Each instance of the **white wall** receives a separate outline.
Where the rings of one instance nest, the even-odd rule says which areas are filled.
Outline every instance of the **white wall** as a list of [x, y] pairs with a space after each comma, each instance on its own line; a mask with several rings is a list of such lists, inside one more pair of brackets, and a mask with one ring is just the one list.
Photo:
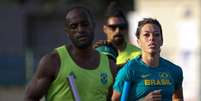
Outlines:
[[181, 66], [183, 70], [184, 74], [184, 80], [183, 84], [185, 101], [199, 101], [200, 99], [200, 73], [200, 34], [199, 36], [200, 30], [200, 23], [201, 19], [200, 12], [201, 4], [200, 0], [136, 0], [136, 11], [129, 14], [130, 24], [130, 41], [134, 44], [136, 44], [135, 36], [134, 34], [136, 30], [137, 24], [137, 22], [141, 19], [145, 17], [151, 17], [155, 18], [159, 20], [162, 26], [163, 31], [164, 43], [162, 49], [162, 56], [169, 59], [173, 62]]

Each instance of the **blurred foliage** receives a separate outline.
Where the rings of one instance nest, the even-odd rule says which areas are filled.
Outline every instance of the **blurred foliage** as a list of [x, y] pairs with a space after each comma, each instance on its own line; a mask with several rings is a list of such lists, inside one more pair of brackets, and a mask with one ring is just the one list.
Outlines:
[[67, 4], [65, 5], [74, 4], [85, 4], [89, 5], [93, 7], [94, 6], [105, 6], [111, 1], [116, 1], [123, 5], [125, 9], [126, 8], [133, 8], [133, 5], [132, 7], [134, 0], [0, 0], [0, 3], [20, 3], [18, 4], [23, 3], [30, 2], [45, 3], [56, 3], [61, 2]]
[[22, 0], [0, 0], [0, 4], [5, 4], [18, 3], [22, 2]]
[[[92, 10], [92, 11], [96, 17], [101, 19], [103, 16], [107, 7], [111, 1], [117, 1], [123, 9], [126, 12], [132, 10], [133, 10], [134, 6], [134, 0], [0, 0], [0, 3], [3, 4], [11, 4], [15, 3], [21, 5], [27, 5], [28, 3], [29, 7], [31, 5], [36, 5], [31, 7], [36, 7], [31, 10], [35, 9], [37, 10], [33, 10], [39, 13], [50, 14], [52, 12], [65, 11], [65, 9], [73, 5], [83, 5], [87, 7]], [[39, 9], [40, 7], [40, 11]]]
[[[69, 6], [67, 5], [76, 4], [81, 4], [87, 6], [85, 7], [90, 7], [90, 9], [94, 12], [97, 17], [102, 17], [104, 15], [105, 11], [107, 8], [107, 7], [111, 1], [117, 1], [123, 10], [126, 12], [133, 10], [134, 6], [134, 0], [63, 0], [65, 4], [65, 5]], [[51, 1], [53, 0], [49, 0]]]

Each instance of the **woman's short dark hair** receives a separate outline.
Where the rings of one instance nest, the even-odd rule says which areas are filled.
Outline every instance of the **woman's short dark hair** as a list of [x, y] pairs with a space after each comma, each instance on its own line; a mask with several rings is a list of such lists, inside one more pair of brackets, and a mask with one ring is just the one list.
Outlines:
[[136, 32], [136, 37], [139, 39], [141, 28], [146, 24], [152, 24], [156, 25], [160, 28], [160, 32], [163, 40], [162, 32], [162, 28], [161, 25], [157, 19], [149, 18], [144, 18], [144, 19], [138, 22], [138, 26]]

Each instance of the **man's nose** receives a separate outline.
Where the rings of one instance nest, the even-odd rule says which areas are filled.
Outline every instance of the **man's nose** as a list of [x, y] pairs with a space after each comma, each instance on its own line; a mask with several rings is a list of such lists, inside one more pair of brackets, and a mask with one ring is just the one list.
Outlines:
[[117, 28], [116, 26], [115, 33], [119, 34], [120, 30], [118, 26]]
[[82, 25], [78, 25], [78, 28], [77, 28], [79, 32], [84, 30], [84, 27]]

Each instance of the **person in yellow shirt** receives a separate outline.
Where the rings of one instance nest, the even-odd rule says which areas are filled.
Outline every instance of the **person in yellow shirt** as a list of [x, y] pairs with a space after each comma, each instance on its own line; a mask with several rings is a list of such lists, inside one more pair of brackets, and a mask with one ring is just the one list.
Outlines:
[[[85, 8], [80, 6], [76, 6], [68, 10], [65, 19], [65, 30], [67, 34], [71, 41], [71, 44], [62, 46], [57, 48], [53, 52], [46, 55], [41, 59], [36, 72], [33, 78], [29, 84], [28, 84], [26, 89], [24, 101], [39, 101], [44, 95], [47, 101], [74, 101], [77, 99], [79, 99], [75, 101], [106, 101], [108, 97], [110, 98], [112, 87], [113, 80], [116, 66], [114, 61], [109, 59], [107, 56], [96, 51], [92, 46], [95, 33], [94, 34], [95, 27], [95, 23], [92, 15], [89, 10]], [[74, 78], [74, 86], [70, 86], [73, 84], [66, 79], [71, 76]], [[75, 90], [71, 90], [71, 87], [77, 88], [77, 92], [79, 96], [74, 97], [73, 95]]]
[[[111, 2], [110, 6], [109, 4], [105, 17], [106, 16], [104, 21], [103, 30], [107, 37], [107, 40], [103, 41], [98, 41], [95, 46], [98, 51], [106, 53], [107, 49], [108, 50], [108, 54], [116, 58], [116, 65], [117, 63], [118, 67], [121, 67], [131, 59], [141, 54], [141, 52], [139, 48], [127, 42], [128, 30], [128, 22], [126, 18], [126, 17], [121, 9], [117, 4], [116, 2]], [[112, 46], [116, 47], [114, 48], [108, 47], [109, 45]], [[116, 51], [118, 53], [113, 52], [112, 50]], [[107, 45], [103, 44], [106, 43], [107, 43]]]

